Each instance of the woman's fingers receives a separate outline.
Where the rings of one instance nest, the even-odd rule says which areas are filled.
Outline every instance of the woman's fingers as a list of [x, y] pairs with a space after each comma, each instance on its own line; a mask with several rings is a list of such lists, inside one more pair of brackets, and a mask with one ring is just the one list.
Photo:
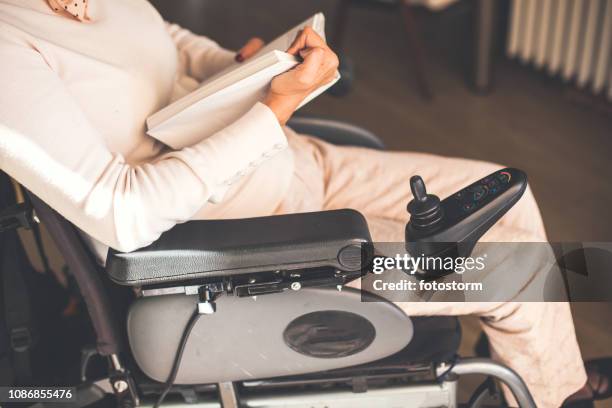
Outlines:
[[274, 113], [281, 124], [285, 124], [294, 111], [309, 93], [321, 86], [328, 83], [334, 79], [338, 65], [338, 58], [321, 37], [310, 27], [306, 27], [296, 38], [286, 52], [299, 56], [304, 60], [292, 69], [274, 78], [267, 96], [264, 102]]
[[297, 55], [298, 52], [303, 48], [305, 43], [304, 30], [300, 30], [290, 46], [286, 51], [288, 53], [293, 55]]
[[308, 26], [301, 30], [298, 34], [293, 42], [286, 52], [293, 55], [297, 55], [302, 48], [317, 47], [327, 47], [326, 42], [310, 27]]
[[235, 57], [236, 61], [241, 62], [249, 58], [255, 54], [263, 47], [264, 43], [263, 39], [256, 37], [254, 37], [247, 41], [247, 42], [238, 52]]
[[325, 50], [321, 48], [310, 48], [302, 51], [300, 54], [303, 58], [303, 62], [295, 67], [296, 79], [300, 85], [304, 86], [306, 89], [316, 85], [317, 81], [321, 75], [321, 68], [324, 64]]

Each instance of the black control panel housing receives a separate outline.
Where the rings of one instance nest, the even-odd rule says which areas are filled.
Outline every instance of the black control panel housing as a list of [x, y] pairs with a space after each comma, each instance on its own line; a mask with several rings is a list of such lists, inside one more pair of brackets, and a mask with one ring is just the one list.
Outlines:
[[[475, 245], [485, 232], [491, 228], [522, 196], [527, 186], [527, 176], [523, 171], [513, 168], [504, 168], [489, 175], [453, 194], [440, 202], [436, 211], [440, 214], [434, 223], [423, 225], [413, 216], [406, 227], [406, 247], [411, 256], [442, 257], [466, 257], [470, 255]], [[434, 279], [453, 272], [446, 271], [428, 270], [420, 278], [425, 279]], [[408, 205], [414, 207], [413, 201]], [[431, 195], [427, 197], [437, 197]]]

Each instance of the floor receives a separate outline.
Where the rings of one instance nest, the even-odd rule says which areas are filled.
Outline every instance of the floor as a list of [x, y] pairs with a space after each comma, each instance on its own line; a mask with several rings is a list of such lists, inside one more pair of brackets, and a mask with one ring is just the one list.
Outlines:
[[[496, 60], [494, 90], [486, 95], [476, 95], [466, 84], [466, 55], [470, 55], [471, 22], [469, 5], [466, 1], [439, 15], [420, 14], [421, 30], [429, 61], [428, 73], [435, 95], [432, 101], [424, 101], [418, 94], [409, 58], [403, 43], [405, 38], [400, 18], [388, 10], [354, 9], [349, 20], [345, 53], [355, 62], [355, 79], [353, 92], [342, 99], [324, 95], [304, 108], [304, 112], [342, 119], [372, 130], [393, 150], [413, 150], [492, 161], [522, 168], [529, 174], [531, 185], [540, 204], [551, 241], [612, 241], [612, 217], [608, 214], [612, 204], [612, 189], [609, 181], [612, 174], [612, 115], [569, 100], [568, 90], [559, 83], [501, 56]], [[316, 11], [323, 10], [331, 21], [335, 0], [312, 0], [307, 2], [292, 0], [227, 0], [223, 2], [195, 0], [184, 0], [182, 4], [187, 7], [174, 8], [177, 3], [157, 0], [165, 17], [214, 38], [227, 47], [235, 49], [250, 36], [255, 35], [268, 39]], [[612, 304], [576, 303], [573, 307], [575, 323], [585, 358], [612, 354]], [[479, 335], [477, 318], [461, 318], [465, 330], [461, 353], [469, 356]], [[477, 379], [461, 389], [465, 396]], [[612, 403], [603, 403], [597, 407], [612, 407]]]

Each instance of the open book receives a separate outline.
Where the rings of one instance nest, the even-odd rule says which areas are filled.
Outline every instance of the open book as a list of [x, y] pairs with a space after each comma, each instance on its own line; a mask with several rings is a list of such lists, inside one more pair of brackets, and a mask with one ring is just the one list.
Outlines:
[[[300, 30], [309, 25], [324, 39], [324, 14], [318, 13], [268, 44], [245, 62], [233, 64], [221, 72], [201, 83], [200, 87], [150, 116], [146, 121], [148, 134], [172, 148], [177, 149], [194, 144], [224, 128], [241, 117], [258, 101], [263, 101], [271, 81], [274, 77], [292, 68], [300, 62], [298, 58], [285, 52], [290, 46]], [[332, 86], [340, 77], [338, 72], [334, 80], [311, 93], [298, 108], [302, 106]], [[197, 132], [192, 131], [197, 127]]]

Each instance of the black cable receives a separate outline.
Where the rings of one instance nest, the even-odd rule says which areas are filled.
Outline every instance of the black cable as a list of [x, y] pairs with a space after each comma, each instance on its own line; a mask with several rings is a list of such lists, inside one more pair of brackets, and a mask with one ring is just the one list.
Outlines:
[[452, 371], [459, 359], [459, 355], [458, 354], [454, 354], [454, 355], [449, 366], [444, 372], [439, 375], [436, 376], [436, 380], [437, 382], [444, 381], [445, 377]]
[[187, 342], [193, 328], [201, 315], [199, 314], [197, 308], [193, 314], [190, 318], [187, 324], [182, 336], [181, 341], [177, 350], [173, 364], [168, 378], [165, 384], [166, 384], [165, 389], [159, 397], [153, 408], [158, 408], [162, 403], [170, 390], [174, 384], [182, 358], [183, 353]]

